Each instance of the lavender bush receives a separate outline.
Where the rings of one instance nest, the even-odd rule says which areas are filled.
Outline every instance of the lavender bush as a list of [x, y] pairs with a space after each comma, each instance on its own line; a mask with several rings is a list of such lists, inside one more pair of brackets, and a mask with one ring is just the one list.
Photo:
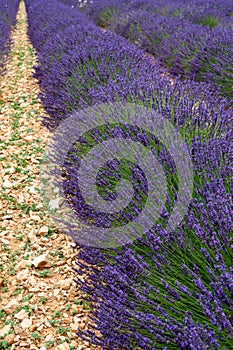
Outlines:
[[200, 52], [195, 59], [192, 65], [192, 70], [191, 72], [198, 81], [203, 80], [213, 82], [215, 86], [219, 86], [224, 95], [229, 97], [232, 101], [233, 93], [232, 83], [233, 73], [233, 66], [231, 58], [233, 53], [232, 36], [233, 38], [233, 25], [230, 29], [216, 28], [212, 34], [211, 40], [206, 39], [206, 45], [201, 47]]
[[[232, 284], [232, 213], [233, 209], [232, 192], [233, 181], [232, 172], [232, 130], [230, 112], [224, 112], [224, 103], [219, 111], [214, 111], [208, 116], [209, 106], [192, 106], [193, 116], [184, 100], [183, 113], [187, 114], [185, 119], [177, 117], [175, 124], [189, 142], [195, 173], [195, 184], [192, 203], [182, 224], [172, 233], [167, 233], [165, 222], [170, 213], [172, 202], [159, 223], [140, 240], [133, 245], [106, 252], [84, 247], [79, 256], [77, 273], [81, 275], [89, 271], [89, 279], [84, 284], [82, 278], [76, 282], [92, 297], [94, 320], [102, 336], [98, 336], [98, 332], [79, 332], [83, 338], [102, 346], [104, 349], [229, 349], [232, 343], [232, 299], [233, 295]], [[79, 157], [70, 159], [65, 178], [65, 189], [69, 198], [78, 198], [77, 187], [77, 169]], [[111, 188], [111, 181], [119, 181], [119, 164], [106, 163], [105, 173], [99, 174], [107, 191]], [[152, 140], [139, 130], [140, 142], [151, 146]], [[93, 145], [85, 136], [85, 149]], [[163, 154], [163, 160], [171, 165], [168, 154]], [[139, 171], [134, 169], [136, 173], [132, 172], [132, 180]], [[75, 208], [78, 203], [73, 199], [72, 203]], [[212, 122], [206, 126], [212, 115]], [[129, 130], [127, 137], [133, 137]], [[142, 174], [140, 180], [145, 183]], [[101, 266], [101, 270], [92, 266]], [[100, 133], [97, 139], [101, 142]], [[110, 173], [111, 179], [105, 176]], [[107, 137], [103, 134], [103, 140]]]
[[51, 117], [49, 122], [51, 126], [58, 125], [59, 121], [72, 111], [93, 104], [91, 93], [93, 96], [93, 91], [101, 87], [106, 90], [110, 81], [114, 81], [116, 85], [120, 82], [128, 78], [129, 85], [139, 74], [146, 75], [153, 69], [153, 65], [150, 59], [144, 57], [144, 53], [129, 43], [124, 39], [112, 33], [104, 33], [92, 24], [84, 26], [71, 26], [55, 35], [44, 47], [43, 53], [39, 56], [41, 62], [41, 66], [37, 67], [35, 77], [39, 80], [42, 89], [41, 98], [46, 109], [49, 113]]
[[83, 24], [87, 23], [87, 19], [77, 11], [71, 7], [54, 0], [48, 2], [44, 0], [39, 0], [41, 1], [26, 2], [27, 7], [27, 11], [29, 19], [29, 24], [28, 33], [33, 44], [35, 48], [40, 52], [43, 46], [49, 38], [53, 37], [59, 30], [63, 30], [67, 27], [72, 24]]
[[4, 59], [9, 51], [11, 41], [10, 38], [10, 33], [13, 26], [15, 25], [16, 21], [16, 16], [19, 4], [19, 0], [5, 1], [1, 0], [0, 3], [0, 68], [2, 68], [2, 66], [5, 60]]
[[[232, 226], [233, 209], [232, 192], [233, 182], [232, 169], [233, 151], [232, 128], [232, 110], [208, 84], [176, 80], [172, 83], [144, 53], [122, 38], [110, 32], [104, 33], [91, 23], [66, 25], [50, 28], [49, 40], [39, 46], [38, 57], [40, 64], [35, 70], [42, 89], [41, 98], [50, 116], [47, 125], [52, 128], [72, 112], [104, 102], [128, 101], [157, 111], [174, 125], [186, 142], [193, 162], [194, 180], [193, 198], [188, 211], [181, 224], [171, 233], [165, 229], [176, 199], [178, 181], [172, 155], [150, 134], [138, 128], [132, 128], [125, 125], [105, 125], [97, 129], [91, 129], [74, 145], [66, 159], [62, 185], [72, 208], [83, 215], [82, 220], [94, 220], [97, 229], [106, 223], [106, 217], [87, 209], [79, 192], [77, 173], [81, 157], [97, 144], [120, 135], [135, 140], [157, 154], [165, 171], [169, 191], [165, 209], [152, 228], [134, 243], [123, 248], [104, 250], [82, 247], [77, 264], [77, 283], [89, 296], [93, 309], [93, 318], [96, 328], [88, 332], [77, 331], [80, 336], [92, 343], [101, 345], [103, 349], [141, 349], [145, 350], [160, 349], [198, 349], [230, 349], [232, 342], [233, 277], [231, 264], [232, 258]], [[123, 179], [128, 179], [135, 191], [135, 200], [127, 212], [122, 212], [110, 225], [123, 225], [143, 208], [147, 193], [147, 182], [143, 169], [126, 161], [114, 159], [105, 163], [98, 173], [96, 184], [100, 194], [110, 203], [116, 198], [116, 186]], [[34, 0], [34, 5], [30, 7], [28, 1], [30, 35], [36, 38], [44, 22], [37, 19], [45, 4], [40, 0]], [[54, 1], [53, 20], [60, 16], [58, 2]], [[74, 9], [73, 15], [81, 18], [79, 12]], [[61, 7], [62, 12], [65, 8], [70, 12], [70, 7]], [[49, 12], [49, 5], [42, 11]], [[83, 283], [85, 275], [89, 277]]]

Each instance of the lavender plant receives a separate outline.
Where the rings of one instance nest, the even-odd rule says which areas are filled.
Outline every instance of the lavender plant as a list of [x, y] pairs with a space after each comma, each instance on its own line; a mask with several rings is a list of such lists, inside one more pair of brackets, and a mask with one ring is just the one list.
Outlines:
[[10, 38], [10, 33], [13, 26], [16, 22], [16, 16], [19, 4], [19, 0], [7, 1], [0, 0], [0, 5], [0, 68], [2, 68], [3, 64], [5, 61], [6, 55], [8, 54], [10, 46], [11, 41]]
[[[102, 252], [98, 250], [85, 247], [79, 254], [77, 273], [83, 276], [83, 271], [90, 273], [84, 285], [81, 279], [77, 279], [78, 285], [92, 297], [94, 319], [97, 328], [91, 332], [78, 332], [83, 338], [107, 349], [195, 349], [229, 349], [232, 343], [232, 291], [232, 213], [233, 209], [232, 192], [232, 129], [228, 133], [229, 125], [227, 120], [231, 115], [219, 109], [220, 114], [212, 113], [213, 119], [206, 131], [207, 116], [205, 107], [199, 105], [196, 109], [196, 118], [190, 118], [189, 123], [177, 119], [176, 125], [189, 142], [195, 173], [195, 183], [192, 201], [188, 212], [180, 226], [170, 234], [166, 229], [166, 219], [156, 224], [142, 239], [127, 247]], [[66, 190], [69, 198], [79, 198], [77, 191], [77, 160], [72, 158], [73, 163], [69, 162], [65, 179]], [[111, 180], [119, 181], [119, 165], [114, 160], [114, 165], [110, 163], [106, 164], [106, 172], [111, 174]], [[155, 148], [148, 136], [139, 131], [141, 142]], [[109, 191], [109, 179], [102, 171], [102, 185]], [[170, 216], [171, 201], [163, 215], [163, 220]], [[163, 159], [171, 165], [168, 154], [163, 154]], [[85, 147], [92, 146], [85, 137]], [[74, 199], [72, 203], [74, 208], [78, 201]], [[140, 179], [142, 183], [146, 180], [141, 174]], [[188, 136], [193, 129], [191, 141]], [[98, 141], [101, 142], [101, 135], [98, 133]], [[126, 137], [133, 136], [129, 132]], [[98, 265], [102, 268], [90, 267]]]
[[111, 22], [120, 11], [128, 10], [127, 9], [127, 5], [130, 1], [126, 1], [123, 7], [121, 2], [114, 0], [110, 0], [112, 1], [104, 2], [96, 2], [96, 1], [91, 3], [89, 2], [84, 5], [86, 6], [81, 7], [80, 10], [85, 10], [85, 11], [92, 19], [97, 25], [104, 27], [111, 23]]
[[[27, 11], [29, 19], [29, 24], [28, 33], [33, 44], [35, 48], [40, 52], [43, 46], [49, 38], [53, 37], [59, 30], [63, 30], [72, 24], [83, 24], [88, 22], [84, 15], [80, 15], [78, 11], [67, 5], [61, 3], [57, 1], [51, 1], [47, 2], [43, 0], [38, 1], [34, 1], [32, 4], [28, 1]], [[40, 28], [40, 30], [37, 29]]]
[[100, 86], [105, 86], [105, 90], [111, 80], [117, 83], [127, 78], [130, 84], [139, 73], [145, 75], [153, 69], [153, 65], [150, 59], [144, 57], [144, 53], [129, 43], [124, 39], [112, 33], [104, 33], [93, 25], [86, 26], [72, 26], [68, 28], [63, 32], [58, 33], [51, 41], [46, 44], [44, 54], [40, 55], [41, 66], [37, 67], [35, 77], [39, 80], [42, 89], [41, 98], [45, 107], [49, 113], [51, 117], [47, 122], [54, 126], [58, 124], [60, 120], [73, 110], [76, 110], [93, 104], [90, 94], [92, 92]]
[[228, 96], [232, 101], [233, 95], [232, 81], [233, 79], [233, 66], [231, 58], [233, 51], [232, 39], [233, 35], [233, 27], [227, 29], [217, 28], [213, 30], [212, 35], [210, 40], [206, 39], [206, 44], [202, 46], [200, 52], [195, 59], [192, 64], [191, 72], [198, 81], [203, 80], [212, 82], [217, 88], [219, 85], [222, 92], [225, 96]]

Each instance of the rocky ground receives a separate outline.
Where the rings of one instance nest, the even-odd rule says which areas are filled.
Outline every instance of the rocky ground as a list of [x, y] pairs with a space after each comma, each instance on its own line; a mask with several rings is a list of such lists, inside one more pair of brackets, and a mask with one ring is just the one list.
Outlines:
[[12, 33], [13, 44], [5, 72], [0, 83], [0, 125], [1, 129], [0, 148], [0, 167], [1, 177], [0, 210], [1, 220], [0, 245], [1, 258], [0, 263], [0, 348], [41, 350], [50, 349], [62, 350], [77, 349], [98, 349], [82, 341], [75, 334], [78, 327], [87, 328], [87, 314], [91, 312], [88, 303], [83, 301], [81, 292], [77, 290], [74, 280], [76, 276], [72, 269], [78, 252], [72, 248], [72, 241], [56, 229], [51, 222], [43, 207], [40, 195], [40, 160], [51, 134], [42, 126], [40, 118], [45, 112], [38, 98], [39, 88], [37, 82], [33, 77], [33, 67], [36, 63], [35, 54], [27, 35], [27, 24], [25, 6], [21, 1], [18, 17], [18, 22]]

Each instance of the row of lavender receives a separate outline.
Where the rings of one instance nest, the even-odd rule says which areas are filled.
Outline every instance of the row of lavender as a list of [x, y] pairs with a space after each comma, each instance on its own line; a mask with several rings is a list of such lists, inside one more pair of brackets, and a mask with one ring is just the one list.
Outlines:
[[9, 51], [10, 43], [10, 34], [12, 26], [15, 25], [16, 21], [16, 16], [19, 4], [19, 0], [0, 0], [0, 68], [2, 67], [4, 59]]
[[[55, 0], [25, 0], [29, 22], [29, 35], [38, 53], [39, 64], [35, 69], [41, 88], [41, 99], [50, 116], [44, 121], [49, 128], [53, 129], [73, 111], [78, 111], [90, 106], [95, 106], [103, 102], [130, 102], [157, 111], [173, 124], [187, 142], [193, 163], [194, 179], [193, 199], [183, 222], [171, 233], [165, 228], [172, 211], [179, 187], [176, 170], [171, 154], [151, 135], [139, 128], [112, 124], [98, 129], [92, 127], [79, 141], [79, 148], [66, 159], [63, 185], [66, 195], [80, 219], [98, 230], [102, 227], [113, 227], [120, 224], [124, 225], [142, 210], [147, 192], [147, 182], [142, 168], [114, 159], [106, 163], [97, 180], [100, 193], [109, 201], [115, 198], [115, 187], [121, 178], [129, 179], [135, 194], [129, 211], [122, 211], [117, 218], [105, 215], [87, 206], [78, 186], [78, 170], [81, 158], [96, 145], [110, 138], [121, 137], [139, 142], [157, 154], [165, 171], [169, 190], [167, 200], [159, 221], [135, 243], [116, 249], [101, 249], [82, 247], [77, 263], [77, 282], [89, 296], [93, 307], [93, 320], [98, 330], [77, 333], [90, 342], [101, 345], [103, 349], [141, 349], [145, 350], [160, 349], [196, 349], [230, 349], [232, 342], [232, 308], [233, 286], [231, 261], [232, 251], [233, 202], [232, 197], [233, 180], [232, 173], [233, 148], [232, 129], [232, 111], [206, 83], [183, 82], [176, 80], [173, 85], [144, 53], [118, 35], [100, 30], [76, 9], [65, 5]], [[84, 283], [78, 276], [87, 274], [90, 278]]]
[[205, 81], [213, 84], [215, 88], [220, 89], [221, 93], [231, 99], [233, 98], [233, 66], [232, 62], [233, 52], [233, 2], [230, 0], [206, 0], [208, 1], [196, 0], [191, 2], [188, 0], [179, 0], [175, 1], [171, 0], [162, 1], [158, 0], [148, 0], [144, 1], [136, 0], [121, 1], [117, 0], [96, 0], [94, 1], [87, 1], [85, 6], [82, 7], [89, 16], [94, 20], [96, 24], [104, 27], [108, 27], [117, 33], [124, 36], [141, 47], [154, 55], [160, 60], [161, 64], [167, 67], [172, 74], [186, 76], [193, 78], [198, 81]]

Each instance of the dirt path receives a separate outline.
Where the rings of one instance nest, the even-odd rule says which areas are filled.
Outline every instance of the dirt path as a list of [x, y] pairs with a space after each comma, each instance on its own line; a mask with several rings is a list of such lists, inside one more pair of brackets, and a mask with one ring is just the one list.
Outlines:
[[88, 311], [88, 305], [83, 302], [73, 280], [76, 276], [71, 268], [77, 254], [73, 250], [71, 241], [64, 235], [56, 231], [43, 209], [39, 193], [40, 186], [39, 177], [39, 161], [50, 135], [48, 131], [41, 125], [40, 116], [45, 114], [41, 104], [38, 99], [39, 88], [37, 82], [32, 76], [35, 63], [35, 54], [27, 35], [27, 24], [24, 4], [21, 2], [17, 19], [18, 23], [12, 34], [13, 44], [11, 49], [10, 58], [6, 65], [6, 72], [0, 82], [0, 172], [1, 176], [0, 209], [1, 222], [0, 243], [0, 348], [19, 349], [61, 349], [65, 350], [74, 349], [98, 349], [81, 341], [75, 334], [78, 326], [82, 328], [86, 326], [86, 318]]

